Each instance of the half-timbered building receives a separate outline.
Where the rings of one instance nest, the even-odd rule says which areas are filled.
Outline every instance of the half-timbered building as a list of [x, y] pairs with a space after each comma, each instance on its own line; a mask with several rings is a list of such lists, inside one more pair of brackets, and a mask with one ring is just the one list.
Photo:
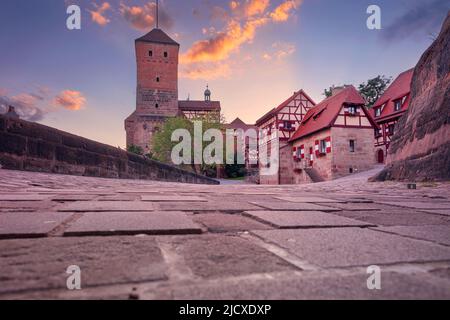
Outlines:
[[299, 127], [290, 139], [292, 171], [293, 183], [298, 184], [331, 180], [354, 173], [371, 169], [375, 162], [373, 156], [374, 151], [373, 138], [373, 132], [377, 125], [366, 108], [364, 100], [353, 86], [348, 86], [308, 111]]
[[260, 175], [260, 184], [289, 184], [293, 183], [290, 161], [285, 161], [290, 159], [291, 155], [290, 147], [288, 142], [300, 124], [304, 117], [311, 108], [315, 106], [315, 102], [302, 90], [295, 93], [281, 104], [267, 113], [255, 123], [261, 133], [260, 146], [260, 151], [266, 150], [269, 154], [266, 156], [270, 157], [271, 147], [275, 140], [279, 140], [279, 159], [280, 168], [277, 174], [271, 175]]
[[392, 84], [388, 88], [385, 92], [376, 102], [370, 111], [378, 126], [375, 130], [375, 144], [376, 152], [375, 156], [378, 163], [384, 163], [387, 155], [391, 139], [395, 132], [395, 128], [397, 123], [409, 107], [410, 99], [411, 83], [413, 75], [414, 69], [411, 69], [400, 74]]

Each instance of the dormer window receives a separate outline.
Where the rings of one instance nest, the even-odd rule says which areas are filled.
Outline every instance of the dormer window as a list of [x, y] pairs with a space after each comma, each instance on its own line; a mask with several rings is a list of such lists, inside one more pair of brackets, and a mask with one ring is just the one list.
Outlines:
[[396, 111], [400, 111], [402, 107], [402, 100], [400, 99], [401, 100], [396, 100], [394, 103], [394, 110]]

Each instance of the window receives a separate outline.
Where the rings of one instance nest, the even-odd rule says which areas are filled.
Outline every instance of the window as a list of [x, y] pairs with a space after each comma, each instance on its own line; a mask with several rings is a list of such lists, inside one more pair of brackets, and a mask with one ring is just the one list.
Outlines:
[[149, 52], [149, 57], [153, 57], [153, 52], [151, 49]]
[[321, 140], [319, 146], [319, 150], [320, 154], [326, 154], [327, 149], [327, 145], [325, 140]]
[[355, 115], [358, 111], [358, 107], [356, 106], [349, 106], [348, 108], [348, 112], [353, 115]]
[[356, 152], [355, 151], [355, 140], [350, 140], [349, 143], [349, 151], [352, 153]]
[[395, 131], [395, 126], [396, 125], [392, 124], [388, 126], [388, 131], [389, 135], [394, 135]]
[[289, 130], [293, 129], [292, 128], [292, 123], [289, 121], [284, 121], [284, 129]]
[[167, 58], [168, 56], [168, 52], [164, 52], [164, 57]]
[[157, 102], [155, 105], [155, 108], [159, 108], [159, 104]]
[[402, 106], [402, 100], [396, 100], [394, 103], [394, 110], [396, 111], [400, 111]]
[[381, 108], [375, 108], [375, 117], [380, 117], [381, 115]]
[[156, 82], [160, 82], [160, 77], [157, 77], [156, 80]]
[[375, 129], [375, 138], [378, 138], [382, 136], [382, 130], [380, 129]]

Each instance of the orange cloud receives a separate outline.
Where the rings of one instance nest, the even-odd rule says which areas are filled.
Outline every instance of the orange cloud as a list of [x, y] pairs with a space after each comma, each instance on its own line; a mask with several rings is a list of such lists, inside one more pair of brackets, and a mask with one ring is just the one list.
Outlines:
[[91, 12], [91, 20], [103, 28], [105, 26], [112, 21], [105, 17], [105, 12], [111, 9], [111, 5], [107, 2], [102, 2], [104, 3], [100, 6], [94, 4], [97, 10], [89, 10], [90, 14]]
[[[125, 20], [134, 28], [141, 31], [145, 31], [155, 26], [156, 22], [156, 4], [152, 2], [147, 3], [142, 6], [128, 6], [122, 3], [120, 4], [120, 8], [119, 10]], [[173, 20], [165, 10], [163, 6], [159, 5], [159, 23], [160, 27], [164, 28], [169, 29], [173, 26]]]
[[76, 111], [82, 109], [84, 106], [86, 102], [86, 98], [83, 96], [81, 92], [72, 90], [67, 90], [63, 91], [58, 95], [54, 98], [54, 104], [55, 106], [64, 108], [68, 110]]
[[290, 17], [291, 12], [296, 9], [301, 5], [302, 1], [303, 0], [288, 0], [279, 5], [270, 15], [271, 18], [276, 22], [283, 22], [287, 21]]
[[251, 17], [264, 14], [268, 8], [270, 4], [270, 0], [246, 0], [242, 3], [241, 3], [237, 1], [231, 1], [230, 3], [230, 7], [234, 14], [241, 15], [245, 17]]

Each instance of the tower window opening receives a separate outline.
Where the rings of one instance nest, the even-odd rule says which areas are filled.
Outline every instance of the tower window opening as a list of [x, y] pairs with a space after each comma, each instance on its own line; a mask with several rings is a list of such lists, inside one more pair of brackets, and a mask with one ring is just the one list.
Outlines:
[[159, 104], [157, 102], [155, 105], [155, 108], [159, 108]]
[[164, 57], [167, 58], [168, 56], [168, 52], [164, 52]]
[[156, 82], [160, 82], [160, 77], [157, 77], [156, 80]]
[[149, 52], [149, 57], [153, 57], [153, 52], [151, 49]]

